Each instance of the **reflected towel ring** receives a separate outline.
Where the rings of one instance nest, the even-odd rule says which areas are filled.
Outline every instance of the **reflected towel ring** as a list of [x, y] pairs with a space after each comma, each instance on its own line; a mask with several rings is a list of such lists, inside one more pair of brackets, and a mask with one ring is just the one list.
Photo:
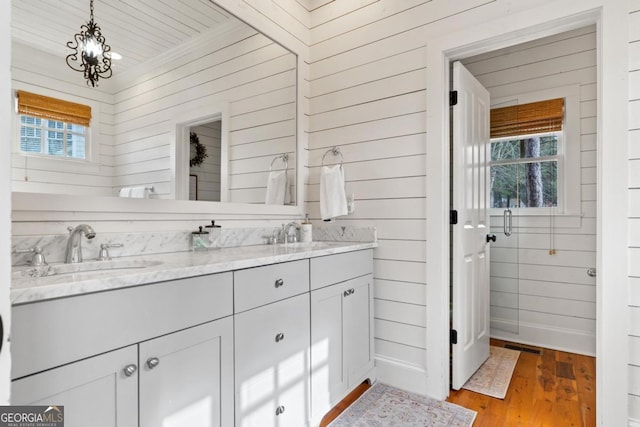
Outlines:
[[282, 161], [284, 164], [284, 170], [288, 170], [288, 154], [286, 153], [282, 153], [284, 154], [275, 157], [272, 161], [270, 165], [270, 171], [273, 170], [274, 163], [278, 160], [282, 160]]
[[342, 154], [339, 148], [335, 146], [325, 152], [322, 158], [321, 165], [324, 166], [325, 159], [328, 154], [330, 153], [334, 156], [339, 156], [340, 158], [340, 166], [344, 165], [343, 164], [344, 159]]

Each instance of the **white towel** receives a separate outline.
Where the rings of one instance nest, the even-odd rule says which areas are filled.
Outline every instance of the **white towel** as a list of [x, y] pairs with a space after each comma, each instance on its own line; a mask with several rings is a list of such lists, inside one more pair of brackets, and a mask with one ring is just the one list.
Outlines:
[[143, 185], [145, 186], [141, 186], [123, 187], [119, 193], [119, 197], [140, 198], [149, 198], [150, 194], [153, 190], [153, 186], [147, 185]]
[[342, 166], [338, 164], [333, 166], [323, 166], [321, 170], [320, 189], [320, 204], [321, 216], [323, 220], [327, 220], [339, 216], [348, 214], [347, 201], [346, 199], [345, 188], [344, 174]]
[[286, 170], [278, 170], [276, 171], [271, 171], [268, 176], [265, 203], [270, 204], [284, 205], [290, 201], [289, 188]]

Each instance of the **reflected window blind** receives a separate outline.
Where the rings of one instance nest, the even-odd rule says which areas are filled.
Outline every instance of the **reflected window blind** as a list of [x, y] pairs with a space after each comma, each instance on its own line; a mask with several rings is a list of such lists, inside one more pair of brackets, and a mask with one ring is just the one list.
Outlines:
[[35, 94], [23, 91], [18, 91], [18, 113], [31, 116], [60, 121], [67, 123], [80, 125], [88, 127], [91, 120], [91, 107], [85, 105], [62, 100]]
[[559, 131], [562, 130], [564, 111], [564, 98], [558, 98], [549, 100], [492, 109], [490, 115], [490, 138], [497, 138], [531, 134], [538, 133]]

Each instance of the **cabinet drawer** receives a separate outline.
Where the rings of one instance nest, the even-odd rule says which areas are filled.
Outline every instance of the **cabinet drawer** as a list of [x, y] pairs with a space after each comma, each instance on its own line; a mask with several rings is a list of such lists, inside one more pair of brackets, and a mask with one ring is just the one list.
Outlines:
[[241, 389], [236, 391], [236, 427], [301, 427], [307, 425], [308, 409], [307, 395], [309, 395], [308, 380], [295, 369], [279, 371], [277, 377], [264, 376], [245, 381]]
[[296, 261], [241, 270], [234, 272], [234, 308], [236, 313], [244, 311], [309, 291], [309, 260], [304, 260]]
[[334, 284], [365, 275], [373, 273], [373, 251], [370, 249], [314, 258], [311, 259], [310, 268], [311, 283], [310, 284], [311, 290], [317, 289]]
[[271, 304], [239, 314], [235, 316], [235, 335], [236, 389], [242, 390], [245, 380], [250, 380], [264, 376], [274, 378], [279, 370], [286, 370], [295, 369], [301, 374], [308, 371], [308, 349], [310, 341], [310, 306], [309, 293], [301, 295]]

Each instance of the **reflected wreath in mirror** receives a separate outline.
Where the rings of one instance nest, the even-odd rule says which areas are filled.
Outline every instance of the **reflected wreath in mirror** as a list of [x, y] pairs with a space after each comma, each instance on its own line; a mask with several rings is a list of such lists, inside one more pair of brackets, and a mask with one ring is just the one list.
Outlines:
[[203, 163], [204, 159], [208, 157], [206, 151], [206, 147], [202, 144], [201, 144], [197, 135], [195, 132], [190, 132], [190, 142], [191, 152], [190, 167], [198, 166]]

